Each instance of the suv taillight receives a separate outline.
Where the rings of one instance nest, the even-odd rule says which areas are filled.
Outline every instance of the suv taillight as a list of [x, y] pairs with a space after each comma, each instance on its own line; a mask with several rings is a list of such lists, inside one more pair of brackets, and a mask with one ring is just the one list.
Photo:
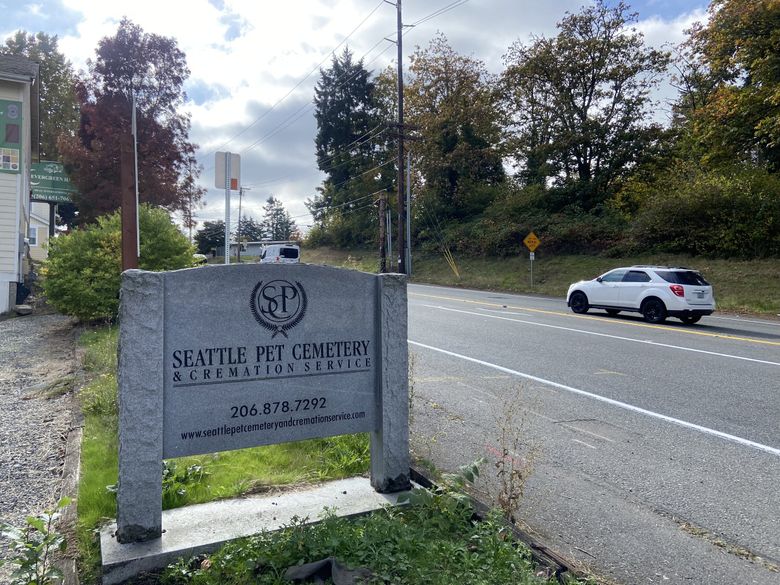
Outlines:
[[678, 296], [679, 297], [684, 297], [684, 289], [682, 285], [676, 284], [674, 284], [669, 286], [674, 295]]

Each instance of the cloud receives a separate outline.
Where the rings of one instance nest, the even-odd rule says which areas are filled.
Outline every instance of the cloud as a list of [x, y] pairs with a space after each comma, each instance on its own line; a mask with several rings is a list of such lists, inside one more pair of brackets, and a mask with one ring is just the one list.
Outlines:
[[[311, 104], [319, 66], [329, 66], [331, 50], [348, 45], [357, 58], [364, 57], [367, 69], [379, 72], [395, 60], [395, 46], [384, 38], [395, 36], [396, 14], [394, 7], [381, 0], [289, 0], [282, 2], [247, 0], [136, 0], [132, 2], [81, 0], [39, 0], [14, 4], [10, 18], [5, 15], [0, 28], [39, 30], [60, 34], [60, 48], [77, 69], [85, 69], [101, 37], [112, 36], [124, 15], [148, 32], [175, 38], [186, 55], [191, 75], [185, 86], [189, 99], [184, 109], [192, 115], [191, 139], [200, 146], [199, 157], [204, 169], [202, 184], [208, 188], [207, 205], [196, 213], [198, 217], [217, 219], [224, 211], [224, 193], [213, 187], [213, 152], [219, 149], [242, 153], [244, 183], [256, 187], [245, 196], [246, 208], [258, 215], [268, 195], [278, 196], [293, 216], [305, 214], [304, 199], [313, 196], [324, 175], [317, 170], [314, 152], [315, 125]], [[548, 3], [529, 0], [472, 0], [406, 30], [403, 50], [406, 60], [418, 45], [425, 47], [437, 31], [443, 32], [457, 51], [484, 61], [491, 72], [501, 71], [501, 57], [515, 40], [530, 42], [533, 36], [552, 36], [565, 12], [576, 12], [588, 0], [556, 0]], [[637, 25], [651, 45], [682, 40], [682, 31], [695, 20], [704, 20], [703, 0], [636, 0], [633, 4], [643, 18]], [[413, 24], [450, 4], [449, 0], [404, 2], [404, 24]]]
[[684, 31], [688, 29], [696, 22], [705, 22], [707, 18], [706, 10], [702, 9], [697, 9], [690, 12], [681, 14], [671, 19], [667, 19], [657, 16], [653, 16], [639, 21], [636, 26], [637, 30], [644, 34], [645, 42], [649, 45], [656, 48], [662, 48], [681, 43], [685, 38]]

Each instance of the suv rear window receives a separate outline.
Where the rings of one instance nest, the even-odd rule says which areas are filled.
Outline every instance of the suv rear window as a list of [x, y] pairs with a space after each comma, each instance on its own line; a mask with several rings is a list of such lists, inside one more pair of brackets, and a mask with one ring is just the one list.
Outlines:
[[694, 271], [655, 271], [661, 278], [670, 283], [685, 285], [702, 286], [709, 286], [709, 283], [698, 273]]
[[300, 251], [296, 248], [284, 247], [280, 249], [280, 255], [282, 258], [297, 259]]

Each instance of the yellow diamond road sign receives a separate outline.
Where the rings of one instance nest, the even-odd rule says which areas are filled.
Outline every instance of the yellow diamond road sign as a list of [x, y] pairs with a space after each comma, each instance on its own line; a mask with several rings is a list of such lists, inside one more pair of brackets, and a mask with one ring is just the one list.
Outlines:
[[533, 253], [539, 245], [541, 240], [536, 236], [534, 232], [530, 232], [525, 238], [523, 242], [528, 249]]

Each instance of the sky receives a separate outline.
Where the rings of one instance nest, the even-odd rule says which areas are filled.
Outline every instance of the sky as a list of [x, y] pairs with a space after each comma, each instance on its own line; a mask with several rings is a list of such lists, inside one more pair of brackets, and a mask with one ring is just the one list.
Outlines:
[[[270, 196], [279, 198], [301, 228], [313, 222], [303, 202], [314, 196], [325, 175], [317, 170], [314, 148], [316, 129], [312, 99], [320, 68], [328, 66], [333, 54], [347, 47], [375, 74], [395, 62], [396, 46], [384, 38], [395, 38], [396, 6], [383, 0], [123, 0], [47, 0], [11, 2], [0, 0], [0, 40], [20, 29], [58, 35], [60, 49], [77, 72], [84, 71], [100, 39], [115, 34], [120, 19], [126, 16], [148, 32], [175, 38], [192, 72], [184, 87], [188, 97], [183, 109], [191, 115], [190, 139], [198, 146], [198, 158], [202, 168], [200, 184], [208, 190], [201, 206], [192, 213], [199, 222], [225, 218], [225, 190], [214, 187], [215, 152], [228, 151], [241, 156], [241, 182], [246, 188], [241, 213], [262, 220], [262, 207]], [[424, 47], [438, 31], [444, 34], [457, 52], [482, 60], [493, 74], [502, 71], [502, 56], [514, 41], [530, 42], [533, 36], [555, 36], [555, 24], [568, 12], [576, 12], [589, 0], [402, 0], [404, 24], [416, 23], [442, 9], [446, 10], [407, 30], [403, 42], [405, 61], [418, 45]], [[647, 44], [657, 47], [680, 42], [691, 23], [706, 20], [707, 0], [625, 0], [638, 15], [637, 29], [644, 33]], [[668, 110], [662, 103], [672, 90], [662, 87], [656, 117], [663, 120]], [[237, 217], [239, 196], [231, 193], [231, 224]]]

